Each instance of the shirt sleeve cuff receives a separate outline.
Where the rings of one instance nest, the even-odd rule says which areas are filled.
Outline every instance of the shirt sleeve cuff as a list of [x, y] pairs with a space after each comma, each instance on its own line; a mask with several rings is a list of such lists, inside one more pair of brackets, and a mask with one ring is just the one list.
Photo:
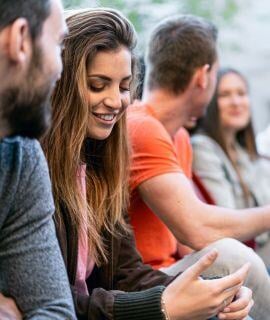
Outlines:
[[161, 309], [161, 295], [165, 288], [164, 286], [156, 286], [156, 287], [146, 290], [138, 292], [122, 293], [118, 294], [115, 298], [114, 305], [114, 318], [118, 320], [127, 320], [125, 319], [134, 320], [138, 320], [136, 319], [145, 320], [149, 320], [153, 319], [158, 320], [164, 320], [164, 315]]

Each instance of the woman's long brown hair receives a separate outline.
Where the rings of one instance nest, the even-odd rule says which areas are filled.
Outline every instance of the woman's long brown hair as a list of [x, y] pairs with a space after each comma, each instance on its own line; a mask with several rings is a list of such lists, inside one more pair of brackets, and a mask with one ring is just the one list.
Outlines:
[[[125, 113], [115, 125], [110, 136], [104, 142], [87, 142], [86, 138], [89, 119], [89, 103], [87, 99], [87, 68], [97, 53], [101, 51], [113, 51], [123, 46], [130, 50], [132, 57], [132, 72], [134, 78], [135, 72], [135, 59], [133, 52], [136, 42], [135, 32], [129, 21], [116, 11], [109, 9], [91, 9], [82, 11], [71, 16], [67, 20], [69, 33], [64, 42], [65, 48], [63, 52], [63, 73], [55, 89], [52, 99], [52, 124], [51, 128], [44, 138], [42, 144], [48, 161], [56, 207], [57, 221], [61, 222], [61, 206], [65, 207], [72, 225], [79, 233], [83, 229], [87, 232], [90, 251], [97, 264], [107, 260], [106, 249], [100, 232], [104, 229], [115, 235], [116, 225], [122, 226], [123, 232], [129, 230], [123, 217], [123, 211], [127, 209], [129, 196], [128, 187], [129, 152], [126, 129], [126, 118]], [[78, 170], [83, 162], [87, 162], [87, 203], [85, 203], [78, 180]], [[83, 213], [87, 207], [87, 216]]]
[[[246, 185], [240, 172], [236, 162], [231, 156], [225, 142], [224, 134], [221, 129], [220, 117], [219, 113], [218, 102], [218, 91], [219, 85], [223, 77], [228, 74], [231, 73], [238, 75], [245, 83], [248, 90], [248, 84], [244, 76], [238, 71], [234, 69], [230, 68], [224, 68], [219, 70], [217, 78], [217, 83], [215, 92], [213, 97], [207, 109], [205, 116], [199, 121], [199, 125], [207, 135], [208, 135], [220, 145], [223, 150], [230, 160], [234, 168], [239, 179], [245, 200], [245, 201], [248, 206], [248, 198], [250, 197], [250, 193]], [[254, 132], [252, 124], [251, 119], [250, 120], [246, 127], [241, 130], [237, 132], [236, 137], [237, 142], [245, 149], [249, 156], [251, 160], [255, 159], [259, 156], [257, 151]]]

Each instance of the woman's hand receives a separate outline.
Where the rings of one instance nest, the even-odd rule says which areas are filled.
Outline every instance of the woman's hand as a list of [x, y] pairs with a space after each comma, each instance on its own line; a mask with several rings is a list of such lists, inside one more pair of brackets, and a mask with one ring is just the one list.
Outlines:
[[0, 293], [0, 319], [3, 320], [22, 320], [23, 318], [16, 304], [12, 298], [8, 298], [4, 296], [4, 295]]
[[235, 297], [236, 299], [231, 303], [221, 312], [218, 314], [219, 319], [225, 319], [242, 320], [246, 319], [254, 303], [253, 299], [252, 298], [252, 292], [249, 288], [245, 287], [241, 287], [239, 291], [237, 293]]
[[[250, 266], [247, 264], [234, 273], [220, 279], [206, 280], [201, 279], [200, 276], [205, 270], [213, 264], [218, 254], [216, 250], [212, 250], [178, 277], [164, 290], [163, 297], [167, 312], [171, 320], [205, 320], [218, 314], [223, 315], [226, 313], [219, 313], [222, 311], [228, 306], [232, 311], [240, 312], [241, 307], [247, 310], [247, 305], [242, 300], [250, 300], [247, 296], [247, 292], [241, 288], [247, 275]], [[236, 295], [243, 297], [232, 302]], [[241, 318], [227, 318], [230, 319], [243, 319]], [[242, 296], [244, 293], [245, 297]]]

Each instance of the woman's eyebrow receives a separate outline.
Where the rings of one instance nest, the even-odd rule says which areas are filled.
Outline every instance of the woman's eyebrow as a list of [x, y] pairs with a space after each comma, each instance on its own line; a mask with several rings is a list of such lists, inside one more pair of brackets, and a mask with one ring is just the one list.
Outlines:
[[128, 75], [130, 76], [127, 76], [122, 79], [123, 81], [127, 81], [132, 79], [132, 75]]
[[[111, 81], [111, 78], [104, 75], [98, 74], [90, 74], [92, 75], [87, 75], [88, 78], [97, 78], [108, 81]], [[123, 81], [127, 81], [131, 79], [132, 77], [132, 75], [129, 75], [125, 77], [121, 80]]]
[[97, 78], [102, 79], [108, 81], [109, 81], [112, 79], [108, 77], [103, 75], [95, 74], [90, 74], [92, 75], [87, 75], [88, 78]]

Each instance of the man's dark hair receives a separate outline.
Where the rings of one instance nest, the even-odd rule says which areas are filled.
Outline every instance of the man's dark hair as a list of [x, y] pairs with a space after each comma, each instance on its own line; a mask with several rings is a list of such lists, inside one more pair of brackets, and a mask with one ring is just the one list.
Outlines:
[[33, 40], [34, 40], [40, 35], [42, 28], [44, 22], [50, 14], [51, 4], [51, 0], [0, 0], [0, 30], [13, 23], [16, 19], [24, 17], [28, 21], [29, 25], [30, 33]]
[[217, 35], [217, 28], [210, 22], [202, 18], [189, 15], [183, 16], [175, 16], [167, 19], [160, 23], [154, 30], [150, 39], [146, 59], [148, 71], [146, 80], [147, 86], [150, 90], [161, 88], [166, 89], [175, 94], [182, 92], [187, 88], [196, 69], [206, 64], [212, 65], [217, 59], [216, 43]]

